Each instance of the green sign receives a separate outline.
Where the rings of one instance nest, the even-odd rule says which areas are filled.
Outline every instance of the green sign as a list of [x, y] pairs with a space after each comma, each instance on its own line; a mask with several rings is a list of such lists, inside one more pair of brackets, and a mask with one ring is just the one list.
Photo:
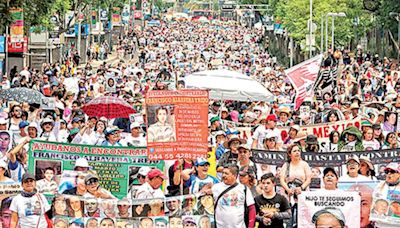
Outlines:
[[43, 179], [46, 168], [52, 167], [56, 176], [60, 176], [64, 170], [74, 170], [75, 162], [78, 158], [86, 158], [89, 164], [99, 177], [101, 186], [111, 192], [112, 194], [120, 199], [127, 196], [130, 186], [137, 184], [137, 178], [135, 178], [140, 167], [144, 166], [155, 167], [164, 171], [164, 161], [148, 161], [146, 154], [146, 148], [128, 147], [109, 147], [85, 145], [56, 143], [53, 142], [35, 141], [30, 142], [30, 148], [28, 153], [29, 159], [29, 172], [35, 174], [37, 180]]

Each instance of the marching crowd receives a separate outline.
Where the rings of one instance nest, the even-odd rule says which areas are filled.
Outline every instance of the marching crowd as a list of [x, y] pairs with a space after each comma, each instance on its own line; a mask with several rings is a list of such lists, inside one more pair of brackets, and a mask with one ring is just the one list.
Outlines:
[[[0, 99], [0, 183], [20, 183], [23, 191], [8, 202], [3, 200], [1, 208], [9, 204], [8, 220], [4, 209], [2, 213], [2, 227], [47, 227], [50, 219], [62, 214], [57, 212], [65, 200], [58, 197], [56, 193], [93, 199], [118, 200], [118, 211], [120, 218], [141, 217], [140, 227], [193, 227], [297, 227], [297, 197], [306, 191], [315, 190], [311, 185], [312, 179], [321, 179], [321, 187], [316, 191], [327, 191], [338, 190], [338, 182], [381, 181], [377, 186], [362, 202], [370, 205], [361, 208], [361, 227], [397, 227], [368, 219], [373, 197], [386, 198], [389, 191], [400, 193], [400, 165], [396, 162], [375, 165], [368, 156], [350, 156], [341, 167], [311, 167], [301, 156], [303, 152], [321, 153], [367, 151], [398, 148], [398, 117], [397, 110], [400, 106], [400, 90], [399, 66], [389, 59], [365, 53], [359, 48], [353, 57], [347, 50], [330, 50], [324, 57], [323, 66], [327, 69], [338, 67], [337, 89], [319, 94], [317, 99], [306, 99], [303, 104], [307, 111], [293, 110], [294, 97], [296, 92], [276, 59], [268, 53], [264, 43], [264, 31], [223, 23], [161, 22], [160, 26], [136, 30], [131, 35], [137, 43], [138, 61], [122, 60], [110, 64], [105, 62], [97, 69], [93, 69], [89, 63], [83, 68], [71, 62], [50, 64], [43, 64], [41, 69], [26, 68], [13, 70], [1, 80], [1, 90], [23, 87], [40, 92], [45, 97], [54, 99], [55, 106], [51, 109], [45, 109], [36, 103]], [[39, 180], [27, 171], [29, 158], [27, 154], [29, 142], [33, 140], [104, 146], [123, 146], [146, 147], [146, 138], [152, 130], [146, 128], [145, 94], [151, 90], [185, 89], [185, 76], [192, 73], [212, 69], [227, 69], [239, 72], [256, 79], [272, 92], [275, 100], [268, 102], [209, 101], [209, 143], [215, 150], [217, 176], [210, 175], [210, 162], [201, 158], [196, 160], [176, 159], [165, 171], [143, 167], [138, 171], [139, 186], [132, 186], [126, 198], [119, 200], [99, 184], [101, 177], [96, 174], [85, 159], [77, 159], [74, 170], [78, 173], [75, 184], [60, 192], [53, 167], [42, 170], [43, 179]], [[139, 206], [128, 212], [123, 210], [125, 204], [142, 199], [156, 199], [189, 194], [201, 194], [202, 215], [214, 215], [212, 220], [202, 219], [197, 222], [178, 218], [186, 213], [170, 203], [163, 215], [168, 215], [169, 221], [145, 218], [161, 214], [157, 209], [160, 202], [155, 201], [147, 207]], [[85, 115], [81, 107], [91, 100], [103, 96], [115, 96], [123, 99], [142, 115], [144, 123], [132, 122], [127, 118], [108, 119]], [[326, 141], [301, 129], [313, 124], [328, 124], [359, 119], [361, 126], [349, 126], [342, 131], [332, 130]], [[253, 149], [273, 151], [286, 151], [287, 159], [282, 167], [253, 163], [252, 154]], [[312, 220], [316, 227], [347, 227], [343, 213], [328, 209], [317, 213]], [[85, 200], [86, 211], [74, 211], [73, 217], [96, 217]], [[393, 203], [385, 213], [400, 218], [399, 200]], [[104, 59], [104, 54], [97, 45], [86, 53], [92, 58]], [[114, 220], [105, 218], [97, 224], [101, 227], [114, 227]], [[44, 193], [56, 194], [51, 206], [47, 201]], [[73, 221], [63, 227], [83, 227], [83, 223]], [[245, 137], [239, 128], [248, 127], [251, 133]], [[26, 212], [32, 199], [37, 203], [32, 211]], [[119, 50], [133, 40], [126, 39], [120, 43]], [[73, 198], [68, 198], [67, 203], [74, 207]], [[110, 77], [116, 83], [110, 85]], [[282, 129], [288, 129], [284, 134]]]

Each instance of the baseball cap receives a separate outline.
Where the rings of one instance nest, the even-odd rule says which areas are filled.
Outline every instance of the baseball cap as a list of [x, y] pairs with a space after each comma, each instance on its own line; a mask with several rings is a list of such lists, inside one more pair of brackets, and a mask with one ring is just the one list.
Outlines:
[[54, 124], [54, 122], [52, 118], [47, 117], [42, 121], [42, 125], [46, 123], [49, 123]]
[[335, 169], [331, 167], [326, 167], [328, 168], [325, 168], [323, 172], [323, 176], [325, 176], [330, 172], [331, 172], [338, 178], [339, 178], [337, 173]]
[[267, 116], [266, 120], [268, 121], [272, 121], [277, 122], [277, 119], [275, 115], [273, 114], [271, 114]]
[[88, 185], [89, 185], [95, 182], [99, 181], [99, 178], [95, 175], [90, 173], [86, 175], [85, 180], [85, 184]]
[[191, 217], [186, 217], [185, 219], [184, 217], [183, 224], [183, 225], [188, 224], [195, 224], [196, 226], [196, 224], [195, 220]]
[[36, 122], [31, 122], [28, 126], [28, 128], [34, 127], [32, 128], [38, 129], [38, 126]]
[[152, 179], [156, 177], [161, 177], [162, 179], [166, 179], [166, 177], [163, 173], [163, 172], [156, 168], [152, 169], [148, 172], [147, 177], [150, 179]]
[[240, 146], [239, 144], [238, 150], [241, 148], [245, 149], [250, 151], [251, 150], [249, 145], [245, 144], [241, 144]]
[[0, 118], [0, 124], [7, 124], [8, 122], [9, 121], [5, 118]]
[[220, 130], [216, 132], [215, 135], [215, 136], [222, 135], [226, 136], [225, 132], [221, 130]]
[[392, 162], [390, 163], [386, 166], [384, 170], [390, 170], [388, 169], [394, 170], [398, 172], [400, 172], [400, 167], [398, 163], [396, 162]]
[[210, 165], [210, 164], [206, 159], [202, 158], [197, 158], [196, 163], [195, 161], [195, 166], [202, 166], [206, 164]]
[[298, 125], [294, 125], [289, 128], [295, 129], [298, 133], [300, 130], [300, 126]]
[[122, 130], [115, 126], [114, 126], [107, 128], [105, 131], [105, 135], [108, 135], [114, 132], [118, 131], [122, 131]]
[[25, 128], [25, 127], [29, 126], [29, 122], [27, 121], [21, 121], [19, 124], [19, 128], [22, 129], [20, 128]]
[[132, 130], [134, 128], [139, 128], [140, 126], [141, 125], [137, 122], [132, 122], [130, 125], [130, 129]]
[[347, 164], [350, 160], [354, 160], [355, 161], [359, 164], [360, 164], [360, 161], [357, 155], [351, 155], [351, 156], [347, 158], [346, 163]]
[[221, 119], [217, 116], [215, 116], [211, 118], [210, 121], [211, 124], [216, 121], [219, 121]]
[[151, 168], [147, 166], [144, 166], [140, 168], [138, 172], [138, 174], [140, 174], [142, 176], [147, 176], [149, 172], [151, 169]]
[[332, 215], [337, 219], [338, 219], [341, 225], [344, 226], [346, 222], [343, 214], [339, 209], [332, 207], [327, 207], [318, 211], [313, 215], [312, 219], [312, 223], [314, 223], [315, 224], [317, 220], [320, 215], [325, 214], [327, 213]]
[[24, 182], [30, 179], [37, 181], [36, 180], [36, 179], [34, 175], [30, 173], [24, 173], [22, 177], [22, 180], [20, 181]]

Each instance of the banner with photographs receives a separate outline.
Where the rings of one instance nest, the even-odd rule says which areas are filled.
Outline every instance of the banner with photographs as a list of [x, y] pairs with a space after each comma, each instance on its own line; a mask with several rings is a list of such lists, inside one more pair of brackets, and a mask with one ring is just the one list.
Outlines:
[[30, 144], [30, 148], [28, 154], [29, 158], [29, 171], [35, 175], [39, 187], [41, 182], [45, 177], [48, 182], [53, 182], [44, 189], [39, 189], [39, 192], [47, 194], [54, 194], [61, 183], [59, 180], [68, 177], [73, 179], [76, 175], [67, 173], [68, 170], [73, 170], [75, 165], [75, 161], [80, 158], [85, 158], [88, 162], [92, 169], [96, 172], [100, 179], [100, 185], [118, 198], [126, 197], [129, 190], [132, 186], [140, 184], [136, 178], [140, 168], [144, 166], [155, 167], [164, 171], [164, 161], [148, 161], [145, 148], [129, 147], [111, 147], [56, 143], [32, 140]]
[[[367, 151], [345, 152], [327, 152], [321, 153], [307, 152], [303, 152], [301, 155], [304, 161], [305, 161], [312, 167], [338, 167], [344, 164], [348, 158], [354, 155], [361, 156], [365, 156], [369, 158], [373, 164], [387, 164], [391, 162], [400, 162], [400, 149], [394, 149], [392, 150], [379, 150]], [[252, 150], [252, 160], [256, 163], [274, 165], [281, 166], [287, 161], [286, 156], [286, 152], [278, 151], [256, 150]]]
[[311, 191], [307, 192], [304, 192], [298, 196], [298, 217], [299, 227], [321, 227], [330, 226], [337, 227], [360, 228], [360, 195], [356, 192], [330, 191]]
[[373, 196], [373, 192], [375, 188], [379, 182], [377, 181], [369, 181], [367, 182], [360, 181], [356, 182], [339, 182], [338, 185], [338, 189], [343, 190], [349, 192], [354, 192], [358, 193], [361, 197], [360, 227], [369, 227], [370, 224], [372, 228], [370, 217], [370, 212], [373, 200], [372, 201]]
[[208, 130], [207, 126], [208, 120], [208, 91], [202, 90], [192, 90], [164, 91], [153, 90], [146, 93], [147, 121], [148, 126], [147, 131], [147, 153], [149, 160], [171, 160], [179, 158], [191, 159], [195, 159], [199, 157], [206, 157], [208, 150]]
[[11, 150], [12, 146], [13, 138], [13, 132], [10, 131], [0, 130], [0, 142], [1, 140], [0, 147], [0, 158], [1, 158], [5, 157], [8, 151]]
[[177, 197], [170, 197], [157, 199], [139, 200], [130, 200], [126, 199], [116, 200], [109, 200], [92, 198], [69, 195], [58, 195], [54, 197], [53, 206], [53, 213], [55, 216], [53, 220], [54, 227], [65, 227], [75, 225], [82, 227], [200, 227], [209, 228], [214, 227], [214, 203], [212, 195], [185, 195]]

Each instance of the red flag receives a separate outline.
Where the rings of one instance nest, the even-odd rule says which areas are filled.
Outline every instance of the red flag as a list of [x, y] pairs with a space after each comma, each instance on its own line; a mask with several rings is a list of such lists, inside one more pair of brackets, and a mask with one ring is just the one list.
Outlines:
[[313, 89], [315, 81], [316, 81], [322, 60], [322, 55], [318, 55], [286, 70], [285, 72], [292, 84], [296, 91], [296, 95], [294, 109], [297, 110], [300, 106], [306, 97], [312, 98], [314, 96]]

